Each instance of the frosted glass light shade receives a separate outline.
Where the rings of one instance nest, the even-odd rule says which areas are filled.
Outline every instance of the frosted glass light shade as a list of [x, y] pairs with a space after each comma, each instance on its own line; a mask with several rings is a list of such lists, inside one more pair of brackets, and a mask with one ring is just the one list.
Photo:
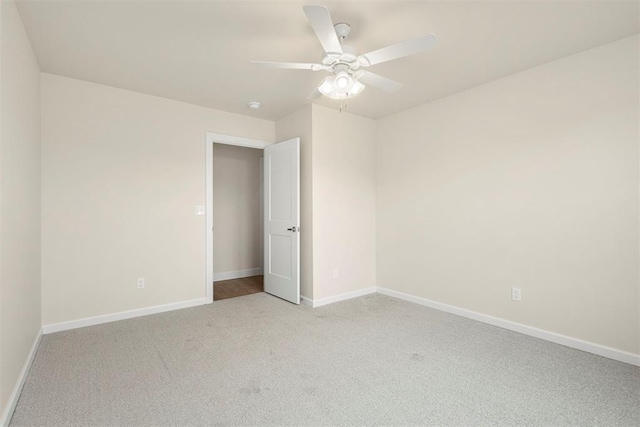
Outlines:
[[325, 78], [318, 88], [320, 93], [332, 99], [336, 99], [341, 100], [353, 97], [359, 94], [366, 87], [364, 85], [345, 72], [341, 72], [334, 76], [330, 76]]

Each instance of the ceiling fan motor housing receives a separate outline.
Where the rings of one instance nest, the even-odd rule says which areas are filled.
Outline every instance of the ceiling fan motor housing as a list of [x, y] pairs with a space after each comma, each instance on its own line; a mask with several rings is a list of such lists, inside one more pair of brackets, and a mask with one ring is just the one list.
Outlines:
[[355, 69], [360, 65], [358, 62], [358, 51], [354, 47], [346, 45], [342, 45], [343, 53], [341, 54], [325, 54], [322, 59], [322, 64], [326, 65], [345, 64], [350, 68]]

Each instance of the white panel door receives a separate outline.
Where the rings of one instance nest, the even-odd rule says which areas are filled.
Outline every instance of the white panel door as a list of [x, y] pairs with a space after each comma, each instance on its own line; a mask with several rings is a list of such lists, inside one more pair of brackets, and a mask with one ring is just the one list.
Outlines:
[[299, 199], [300, 176], [299, 165], [299, 137], [282, 142], [264, 148], [264, 291], [296, 304], [300, 303], [300, 258]]

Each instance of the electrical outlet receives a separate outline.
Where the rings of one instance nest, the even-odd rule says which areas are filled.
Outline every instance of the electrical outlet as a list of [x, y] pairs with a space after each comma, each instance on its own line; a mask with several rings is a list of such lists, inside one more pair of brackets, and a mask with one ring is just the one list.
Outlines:
[[521, 301], [521, 289], [519, 288], [512, 287], [512, 300], [517, 301]]
[[337, 279], [339, 276], [339, 274], [338, 269], [333, 269], [332, 275], [333, 279]]
[[143, 278], [138, 278], [137, 281], [137, 289], [143, 289], [145, 286], [145, 279]]

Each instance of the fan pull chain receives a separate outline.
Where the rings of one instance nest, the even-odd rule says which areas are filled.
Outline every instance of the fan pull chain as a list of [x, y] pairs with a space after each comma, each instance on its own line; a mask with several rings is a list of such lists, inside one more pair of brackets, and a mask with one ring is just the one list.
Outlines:
[[347, 94], [347, 98], [341, 100], [340, 107], [340, 113], [342, 113], [344, 109], [345, 110], [346, 110], [348, 106], [348, 92]]

